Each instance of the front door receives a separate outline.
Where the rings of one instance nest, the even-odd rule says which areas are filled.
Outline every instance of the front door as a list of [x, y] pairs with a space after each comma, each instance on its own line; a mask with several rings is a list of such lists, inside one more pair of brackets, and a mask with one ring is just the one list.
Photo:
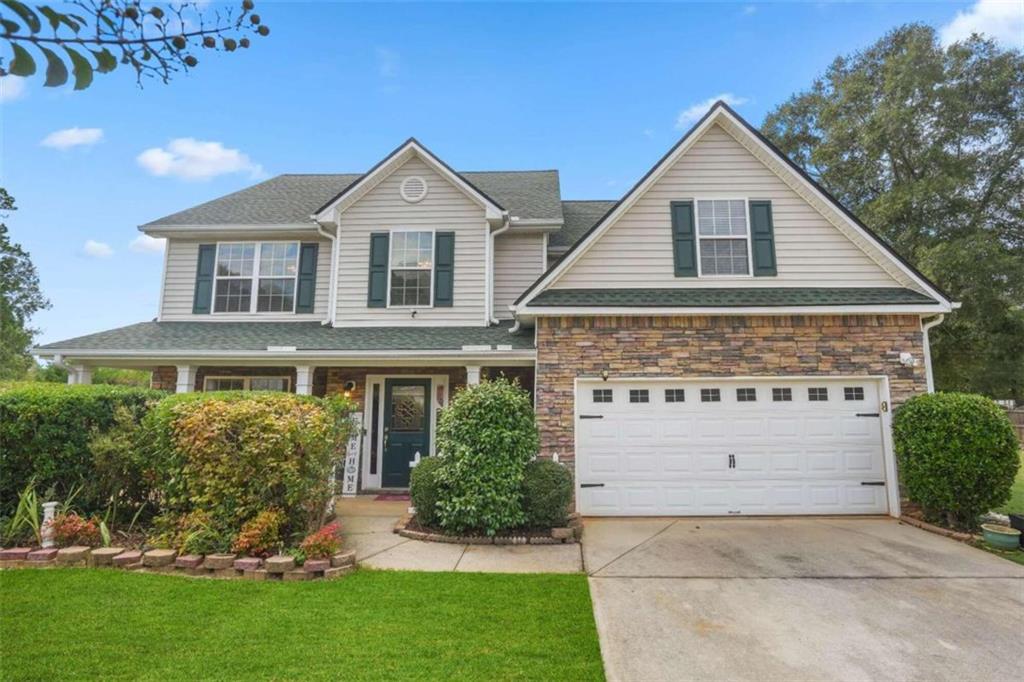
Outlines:
[[430, 413], [429, 409], [430, 379], [386, 379], [385, 384], [385, 394], [383, 444], [382, 486], [388, 488], [405, 488], [409, 486], [410, 474], [410, 465], [418, 452], [422, 458], [430, 455]]

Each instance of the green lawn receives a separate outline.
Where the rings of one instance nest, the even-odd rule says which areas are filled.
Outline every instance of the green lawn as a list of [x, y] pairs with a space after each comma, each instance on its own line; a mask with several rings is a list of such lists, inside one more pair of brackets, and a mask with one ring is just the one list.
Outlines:
[[134, 679], [541, 679], [602, 680], [603, 672], [587, 581], [582, 575], [510, 575], [360, 571], [339, 581], [276, 583], [208, 580], [94, 569], [24, 570], [0, 571], [0, 678], [5, 679], [129, 678]]
[[1015, 480], [1011, 490], [1011, 498], [1004, 506], [997, 509], [997, 511], [1006, 514], [1012, 513], [1017, 514], [1024, 514], [1024, 451], [1020, 452], [1021, 460], [1021, 466], [1018, 470]]

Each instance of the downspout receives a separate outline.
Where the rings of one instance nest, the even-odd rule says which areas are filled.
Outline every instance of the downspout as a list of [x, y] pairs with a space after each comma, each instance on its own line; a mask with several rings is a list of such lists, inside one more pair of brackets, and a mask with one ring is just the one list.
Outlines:
[[[336, 236], [324, 230], [321, 224], [317, 222], [317, 232], [331, 241], [331, 261], [329, 277], [328, 308], [327, 315], [322, 325], [334, 325], [336, 313], [337, 276], [338, 240]], [[335, 228], [340, 232], [340, 226]]]
[[503, 215], [503, 222], [501, 227], [493, 232], [490, 232], [487, 243], [487, 280], [485, 283], [486, 295], [486, 318], [490, 325], [497, 325], [501, 322], [493, 316], [494, 267], [494, 255], [495, 247], [494, 238], [499, 235], [511, 229], [511, 217], [506, 211]]
[[922, 318], [923, 345], [925, 368], [926, 366], [926, 381], [928, 394], [935, 392], [930, 348], [929, 333], [930, 329], [942, 323], [944, 319], [944, 314], [940, 314], [926, 322]]

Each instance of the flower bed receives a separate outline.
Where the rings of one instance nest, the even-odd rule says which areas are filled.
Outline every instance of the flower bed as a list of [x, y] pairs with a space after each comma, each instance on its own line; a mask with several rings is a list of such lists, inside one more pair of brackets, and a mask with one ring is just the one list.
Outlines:
[[480, 534], [466, 534], [456, 535], [448, 534], [441, 530], [421, 525], [414, 515], [403, 516], [395, 525], [394, 532], [403, 537], [422, 541], [454, 544], [535, 545], [568, 544], [578, 543], [582, 535], [582, 522], [577, 514], [570, 514], [567, 526], [542, 530], [531, 529], [513, 530], [492, 536]]
[[111, 547], [95, 548], [84, 546], [73, 546], [60, 549], [52, 548], [45, 549], [18, 547], [0, 550], [0, 569], [65, 566], [99, 567], [183, 575], [194, 577], [235, 578], [254, 580], [286, 580], [335, 579], [355, 569], [355, 550], [335, 553], [329, 559], [307, 559], [301, 567], [291, 555], [276, 555], [264, 559], [233, 554], [181, 555], [172, 550], [156, 549], [145, 551]]

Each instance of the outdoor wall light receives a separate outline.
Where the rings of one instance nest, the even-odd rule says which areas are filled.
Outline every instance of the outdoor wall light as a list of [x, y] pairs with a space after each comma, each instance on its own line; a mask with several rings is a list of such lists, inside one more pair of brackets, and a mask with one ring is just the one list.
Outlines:
[[609, 372], [606, 370], [602, 370], [600, 374], [601, 377], [603, 381], [607, 381], [609, 377]]
[[353, 380], [349, 380], [345, 382], [343, 387], [344, 391], [344, 397], [349, 398], [354, 390], [356, 386], [356, 382]]

